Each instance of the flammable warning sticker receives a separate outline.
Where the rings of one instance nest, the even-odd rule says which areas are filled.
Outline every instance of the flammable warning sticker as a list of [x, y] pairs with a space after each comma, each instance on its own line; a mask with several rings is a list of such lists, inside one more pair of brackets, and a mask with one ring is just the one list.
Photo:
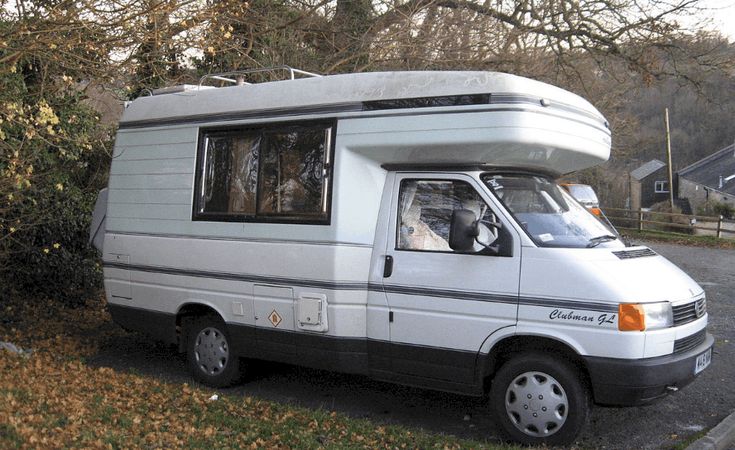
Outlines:
[[281, 323], [282, 319], [275, 309], [274, 309], [268, 317], [273, 326], [276, 327]]

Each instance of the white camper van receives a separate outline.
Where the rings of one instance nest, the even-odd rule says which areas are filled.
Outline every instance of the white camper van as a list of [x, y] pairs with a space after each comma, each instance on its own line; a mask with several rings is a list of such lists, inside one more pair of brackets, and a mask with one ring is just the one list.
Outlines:
[[[556, 87], [508, 74], [480, 72], [397, 72], [315, 76], [287, 68], [288, 80], [222, 87], [184, 86], [136, 99], [126, 108], [117, 133], [106, 204], [100, 206], [92, 237], [102, 251], [107, 300], [113, 319], [127, 329], [143, 331], [186, 352], [194, 378], [211, 386], [226, 386], [261, 359], [372, 376], [381, 380], [490, 398], [491, 413], [510, 438], [530, 444], [571, 442], [584, 424], [590, 405], [636, 405], [652, 401], [686, 385], [710, 364], [713, 339], [706, 331], [705, 295], [701, 287], [671, 263], [645, 246], [626, 247], [617, 236], [554, 182], [560, 175], [602, 163], [610, 156], [610, 131], [604, 117], [584, 99]], [[243, 73], [216, 77], [233, 80]]]

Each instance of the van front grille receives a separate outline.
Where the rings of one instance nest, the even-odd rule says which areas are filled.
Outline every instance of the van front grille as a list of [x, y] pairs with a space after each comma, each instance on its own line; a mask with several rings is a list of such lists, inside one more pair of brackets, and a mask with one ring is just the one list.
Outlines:
[[631, 250], [626, 250], [611, 252], [615, 255], [620, 259], [630, 259], [642, 257], [653, 256], [658, 255], [654, 251], [649, 248], [643, 248], [645, 249]]
[[706, 329], [703, 329], [698, 332], [686, 337], [675, 340], [673, 353], [680, 353], [685, 352], [696, 347], [705, 341], [706, 335]]
[[682, 325], [691, 322], [700, 318], [706, 313], [706, 301], [705, 296], [695, 301], [685, 304], [672, 307], [673, 313], [673, 318], [674, 326]]

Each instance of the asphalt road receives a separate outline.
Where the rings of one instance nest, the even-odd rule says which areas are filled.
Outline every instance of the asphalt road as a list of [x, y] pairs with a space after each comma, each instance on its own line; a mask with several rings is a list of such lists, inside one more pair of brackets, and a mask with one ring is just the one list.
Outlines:
[[[590, 423], [580, 436], [578, 445], [585, 448], [636, 449], [669, 448], [702, 430], [714, 426], [735, 409], [735, 274], [735, 250], [720, 250], [651, 243], [650, 247], [675, 263], [701, 284], [707, 293], [710, 331], [717, 338], [712, 364], [696, 381], [680, 391], [652, 405], [633, 408], [596, 408], [592, 411]], [[486, 400], [377, 382], [362, 376], [346, 375], [277, 364], [262, 363], [241, 386], [218, 391], [231, 395], [251, 396], [308, 407], [339, 411], [353, 417], [369, 418], [380, 423], [397, 424], [481, 440], [498, 441], [496, 429]], [[109, 343], [96, 357], [87, 360], [91, 364], [158, 377], [175, 382], [193, 382], [188, 375], [184, 359], [170, 347], [151, 343], [143, 336], [133, 333]]]

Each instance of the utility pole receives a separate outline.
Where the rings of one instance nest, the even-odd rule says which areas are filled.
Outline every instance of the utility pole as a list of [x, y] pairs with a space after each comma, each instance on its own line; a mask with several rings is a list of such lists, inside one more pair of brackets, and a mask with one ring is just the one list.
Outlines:
[[669, 112], [668, 108], [665, 108], [665, 115], [666, 137], [668, 168], [669, 197], [671, 210], [673, 211], [674, 207], [673, 180], [672, 161], [671, 148], [670, 129], [669, 124]]

